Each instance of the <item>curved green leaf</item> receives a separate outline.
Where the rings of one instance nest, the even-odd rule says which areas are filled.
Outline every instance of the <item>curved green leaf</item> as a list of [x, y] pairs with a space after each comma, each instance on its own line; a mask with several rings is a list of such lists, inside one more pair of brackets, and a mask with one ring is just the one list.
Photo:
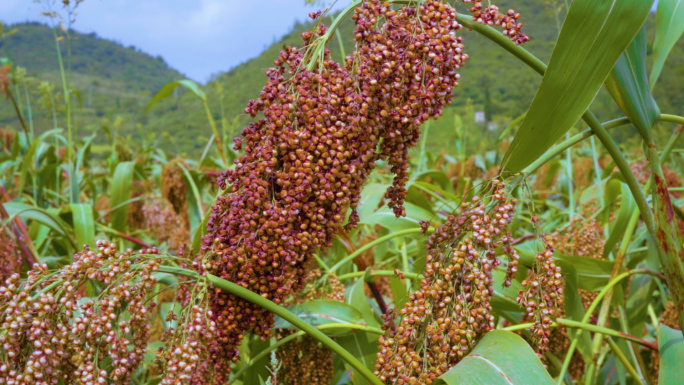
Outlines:
[[111, 227], [118, 231], [124, 232], [125, 230], [128, 214], [128, 203], [123, 203], [130, 200], [131, 194], [131, 188], [135, 166], [135, 162], [129, 161], [119, 163], [116, 168], [113, 176], [111, 186], [110, 207], [111, 211], [110, 215]]
[[417, 206], [407, 202], [404, 205], [406, 212], [406, 217], [396, 217], [391, 209], [384, 207], [378, 210], [366, 218], [362, 218], [360, 223], [371, 225], [376, 225], [378, 224], [392, 231], [397, 231], [420, 227], [420, 221], [428, 221], [433, 219], [434, 215], [426, 210]]
[[511, 286], [507, 287], [503, 285], [508, 276], [503, 269], [495, 269], [492, 274], [495, 283], [494, 286], [495, 295], [491, 298], [494, 309], [498, 311], [504, 311], [521, 312], [524, 310], [517, 301], [518, 294], [523, 288], [521, 282], [516, 279], [512, 280]]
[[651, 128], [660, 115], [659, 109], [650, 91], [646, 69], [646, 30], [642, 26], [632, 42], [618, 60], [606, 81], [606, 88], [621, 109], [644, 138], [651, 138]]
[[620, 1], [616, 0], [575, 0], [570, 7], [540, 87], [524, 120], [502, 162], [507, 172], [519, 172], [538, 158], [566, 133], [580, 118], [592, 101], [622, 53], [632, 40], [647, 17], [653, 0]]
[[360, 218], [363, 220], [369, 217], [373, 212], [377, 210], [390, 184], [384, 183], [369, 183], [363, 187], [357, 211]]
[[95, 247], [95, 228], [93, 216], [93, 207], [89, 204], [74, 204], [70, 204], [72, 216], [73, 226], [77, 242], [79, 248], [87, 245], [94, 249]]
[[21, 170], [19, 187], [19, 191], [23, 191], [25, 185], [28, 178], [28, 174], [34, 169], [36, 160], [35, 162], [34, 156], [36, 152], [38, 145], [45, 140], [52, 136], [57, 135], [63, 131], [60, 129], [52, 129], [42, 134], [35, 140], [31, 144], [31, 145], [24, 156], [21, 166]]
[[[621, 190], [621, 201], [620, 208], [618, 212], [616, 220], [612, 222], [609, 233], [609, 236], [604, 245], [603, 254], [603, 258], [608, 258], [611, 252], [616, 252], [615, 246], [622, 238], [631, 216], [636, 207], [633, 197], [630, 192], [628, 186], [624, 183], [616, 179], [612, 179], [606, 186], [618, 184]], [[607, 210], [605, 214], [609, 214]]]
[[13, 219], [14, 217], [19, 216], [27, 220], [34, 220], [44, 225], [65, 237], [70, 238], [69, 225], [57, 216], [44, 209], [26, 204], [14, 202], [10, 202], [2, 204], [10, 217], [9, 220]]
[[[255, 384], [259, 383], [260, 378], [267, 378], [269, 374], [269, 367], [270, 357], [266, 355], [251, 365], [244, 374], [244, 384]], [[253, 338], [249, 343], [249, 347], [250, 357], [254, 357], [271, 346], [271, 340], [262, 341], [261, 338]]]
[[503, 140], [525, 117], [527, 113], [523, 113], [510, 122], [501, 133], [498, 138], [498, 140]]
[[[336, 338], [337, 342], [346, 350], [361, 361], [369, 370], [373, 371], [377, 360], [378, 342], [377, 336], [365, 331], [353, 330], [347, 335]], [[371, 383], [361, 375], [352, 375], [351, 380], [353, 385], [365, 385]]]
[[423, 181], [427, 178], [431, 178], [433, 180], [433, 184], [437, 184], [444, 190], [450, 194], [454, 194], [454, 191], [452, 183], [448, 176], [442, 171], [438, 170], [429, 170], [418, 174], [412, 177], [413, 180], [419, 181]]
[[522, 338], [512, 332], [496, 330], [486, 334], [477, 344], [473, 350], [455, 366], [440, 377], [434, 384], [463, 385], [528, 385], [532, 384], [539, 385], [551, 385], [555, 383], [533, 350]]
[[184, 181], [189, 188], [188, 191], [188, 216], [190, 219], [190, 230], [193, 234], [199, 224], [204, 221], [204, 212], [202, 206], [201, 196], [200, 191], [193, 177], [186, 167], [181, 163], [177, 163], [177, 166], [182, 170], [184, 177]]
[[176, 88], [179, 86], [183, 86], [191, 91], [199, 98], [204, 102], [208, 101], [206, 95], [197, 83], [191, 80], [186, 79], [179, 81], [174, 81], [167, 84], [158, 91], [153, 97], [148, 104], [145, 110], [146, 113], [155, 105], [161, 101], [171, 96]]
[[[364, 318], [360, 311], [348, 304], [342, 302], [331, 300], [314, 300], [300, 304], [289, 306], [288, 310], [309, 324], [315, 326], [331, 323], [342, 323], [366, 325]], [[276, 317], [274, 328], [296, 328], [287, 321], [279, 317]], [[325, 333], [331, 336], [343, 335], [349, 333], [350, 329], [326, 329]]]
[[653, 47], [653, 65], [650, 76], [650, 88], [653, 89], [669, 53], [677, 41], [684, 32], [684, 0], [659, 0], [656, 15], [656, 30], [655, 39]]
[[353, 307], [360, 311], [367, 325], [378, 328], [382, 325], [378, 322], [365, 294], [364, 287], [365, 283], [364, 279], [358, 279], [346, 294], [346, 302]]
[[660, 324], [658, 330], [658, 341], [660, 357], [660, 367], [658, 381], [658, 385], [679, 385], [684, 377], [684, 365], [682, 365], [682, 357], [684, 357], [684, 338], [681, 331], [670, 328], [664, 324]]

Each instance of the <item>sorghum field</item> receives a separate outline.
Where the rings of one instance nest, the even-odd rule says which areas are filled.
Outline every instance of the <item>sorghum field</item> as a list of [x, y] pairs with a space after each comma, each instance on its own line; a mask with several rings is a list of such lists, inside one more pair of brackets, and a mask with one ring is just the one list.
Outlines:
[[[159, 88], [129, 114], [160, 119], [180, 91], [192, 105], [196, 152], [163, 145], [153, 137], [132, 139], [119, 133], [122, 119], [83, 129], [91, 121], [71, 71], [70, 25], [80, 1], [63, 0], [46, 17], [53, 21], [68, 18], [70, 27], [53, 26], [57, 77], [41, 81], [12, 60], [11, 35], [22, 31], [4, 26], [0, 76], [3, 110], [12, 112], [0, 134], [0, 384], [407, 384], [584, 384], [684, 384], [684, 139], [684, 109], [673, 73], [683, 62], [684, 0], [577, 0], [553, 3], [544, 17], [558, 26], [543, 60], [526, 47], [536, 39], [524, 13], [478, 0], [355, 0], [340, 11], [315, 10], [295, 46], [282, 46], [256, 80], [261, 91], [239, 96], [249, 100], [232, 121], [226, 117], [221, 83], [211, 88], [180, 77]], [[507, 74], [534, 74], [533, 89], [517, 116], [499, 116], [502, 126], [476, 124], [473, 105], [460, 90], [469, 83], [468, 70], [477, 52], [507, 59], [491, 67], [487, 96], [516, 98], [526, 90], [494, 85]]]

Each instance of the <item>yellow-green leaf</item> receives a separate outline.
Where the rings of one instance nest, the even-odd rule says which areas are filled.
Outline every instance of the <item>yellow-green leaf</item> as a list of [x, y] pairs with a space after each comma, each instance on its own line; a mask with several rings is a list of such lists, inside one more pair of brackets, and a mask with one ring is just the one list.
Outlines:
[[93, 207], [89, 204], [70, 204], [72, 216], [73, 226], [77, 242], [78, 249], [88, 244], [93, 250], [95, 247], [95, 228], [93, 216]]
[[174, 81], [167, 84], [158, 91], [153, 97], [148, 104], [145, 110], [146, 113], [156, 104], [172, 95], [175, 89], [179, 86], [183, 86], [191, 91], [199, 98], [204, 102], [208, 101], [206, 95], [197, 83], [191, 80], [186, 79], [179, 81]]

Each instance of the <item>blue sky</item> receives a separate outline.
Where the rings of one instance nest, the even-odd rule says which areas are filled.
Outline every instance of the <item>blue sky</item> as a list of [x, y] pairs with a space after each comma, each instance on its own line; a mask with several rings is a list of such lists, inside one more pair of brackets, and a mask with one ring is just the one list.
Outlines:
[[[206, 82], [213, 73], [227, 70], [259, 54], [264, 48], [289, 31], [296, 21], [305, 21], [309, 13], [325, 6], [320, 0], [316, 6], [306, 5], [304, 0], [85, 0], [79, 7], [74, 29], [81, 32], [95, 32], [101, 37], [119, 42], [126, 46], [133, 45], [154, 56], [161, 55], [169, 65], [195, 81]], [[40, 15], [44, 8], [44, 1], [36, 3], [31, 0], [0, 0], [0, 19], [6, 23], [14, 23], [28, 21], [46, 21], [45, 17]], [[339, 9], [350, 2], [348, 0], [339, 0], [335, 7]]]

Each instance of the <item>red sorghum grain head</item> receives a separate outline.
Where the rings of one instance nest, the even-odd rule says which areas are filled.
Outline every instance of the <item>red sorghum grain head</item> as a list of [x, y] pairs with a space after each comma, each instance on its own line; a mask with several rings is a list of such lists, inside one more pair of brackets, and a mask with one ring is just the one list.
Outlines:
[[8, 278], [13, 274], [21, 272], [22, 264], [22, 259], [19, 247], [20, 246], [16, 244], [14, 236], [10, 233], [8, 228], [0, 227], [0, 282]]
[[131, 188], [131, 192], [130, 199], [138, 199], [129, 203], [127, 222], [130, 228], [135, 229], [143, 229], [145, 226], [145, 221], [146, 219], [142, 209], [145, 203], [145, 199], [139, 199], [145, 196], [149, 187], [147, 183], [143, 181], [133, 181]]
[[10, 92], [10, 87], [9, 89], [11, 83], [10, 74], [12, 70], [11, 65], [7, 64], [0, 66], [0, 94], [4, 94], [6, 98], [9, 98]]
[[6, 128], [0, 128], [0, 150], [11, 151], [12, 146], [14, 142], [15, 133], [11, 130]]
[[564, 282], [561, 273], [560, 267], [556, 266], [553, 256], [553, 238], [550, 234], [543, 237], [544, 251], [538, 253], [526, 279], [522, 283], [524, 289], [520, 291], [517, 301], [526, 309], [525, 317], [535, 323], [531, 328], [532, 340], [539, 355], [549, 350], [549, 338], [551, 331], [551, 324], [558, 316], [564, 302], [563, 295]]
[[177, 158], [163, 166], [160, 181], [160, 186], [162, 197], [172, 204], [176, 213], [181, 216], [186, 224], [188, 223], [187, 213], [188, 207], [187, 198], [188, 190], [183, 179], [183, 171], [178, 165], [183, 165], [187, 170], [188, 166], [183, 159]]
[[[0, 334], [0, 341], [4, 353], [0, 357], [0, 383], [31, 384], [50, 383], [101, 384], [105, 383], [128, 384], [135, 370], [145, 355], [148, 338], [148, 312], [155, 305], [146, 301], [147, 295], [156, 283], [155, 273], [160, 260], [131, 252], [119, 253], [115, 245], [105, 241], [97, 241], [97, 250], [85, 249], [74, 256], [72, 264], [50, 273], [45, 265], [35, 264], [24, 283], [20, 282], [18, 273], [13, 275], [0, 288], [0, 324], [4, 333]], [[87, 281], [97, 281], [105, 287], [98, 297], [81, 298], [78, 289]], [[153, 254], [156, 250], [143, 250], [142, 253]]]
[[[376, 0], [363, 1], [354, 16], [356, 51], [345, 59], [345, 66], [332, 61], [327, 50], [316, 48], [327, 28], [321, 24], [315, 32], [303, 34], [305, 49], [285, 48], [267, 73], [268, 81], [257, 99], [250, 101], [245, 112], [258, 120], [243, 130], [241, 139], [236, 140], [236, 149], [242, 148], [245, 154], [236, 161], [234, 169], [226, 171], [219, 181], [222, 188], [230, 187], [230, 192], [218, 198], [211, 215], [203, 248], [204, 262], [211, 272], [257, 293], [277, 303], [283, 303], [288, 296], [302, 289], [307, 266], [315, 250], [329, 247], [343, 225], [348, 210], [352, 209], [346, 227], [354, 227], [359, 219], [356, 210], [363, 184], [379, 159], [385, 159], [396, 177], [387, 195], [396, 216], [406, 215], [402, 206], [406, 190], [409, 148], [418, 141], [420, 124], [441, 114], [443, 107], [449, 104], [458, 79], [457, 69], [467, 58], [460, 38], [455, 34], [461, 27], [455, 20], [455, 9], [438, 1], [429, 1], [414, 8], [394, 9]], [[216, 359], [236, 360], [240, 341], [246, 332], [267, 338], [273, 325], [273, 316], [259, 307], [217, 289], [211, 301], [222, 351], [216, 351]]]
[[[334, 373], [333, 352], [308, 335], [287, 343], [276, 351], [276, 356], [281, 365], [276, 378], [284, 384], [293, 385], [329, 385]], [[322, 279], [320, 270], [315, 269], [307, 279], [309, 281], [298, 297], [293, 298], [289, 302], [294, 304], [323, 299], [344, 302], [344, 286], [333, 273]], [[295, 331], [282, 329], [277, 332], [280, 338], [286, 337]]]
[[483, 200], [476, 196], [471, 202], [462, 204], [460, 212], [452, 216], [428, 239], [425, 271], [421, 286], [417, 291], [409, 295], [409, 299], [399, 313], [401, 318], [395, 332], [388, 328], [394, 317], [389, 316], [384, 328], [388, 334], [380, 337], [376, 374], [383, 382], [390, 384], [429, 384], [463, 358], [483, 335], [494, 328], [494, 319], [490, 300], [494, 293], [492, 272], [500, 263], [494, 250], [501, 246], [509, 258], [509, 280], [516, 271], [518, 257], [511, 244], [512, 240], [507, 228], [515, 211], [515, 200], [509, 199], [503, 183], [495, 179]]
[[144, 229], [148, 230], [153, 238], [156, 238], [159, 243], [169, 242], [169, 250], [176, 252], [180, 249], [183, 244], [190, 242], [191, 239], [188, 225], [183, 221], [182, 216], [176, 213], [171, 203], [165, 199], [160, 197], [153, 196], [145, 199], [141, 212], [144, 218]]
[[482, 0], [461, 0], [465, 3], [472, 3], [473, 7], [469, 9], [473, 16], [473, 20], [486, 25], [495, 25], [501, 27], [504, 35], [508, 36], [510, 40], [514, 42], [518, 45], [529, 41], [529, 37], [520, 31], [524, 24], [517, 22], [521, 15], [510, 8], [505, 14], [499, 12], [498, 6], [491, 4], [483, 8]]

